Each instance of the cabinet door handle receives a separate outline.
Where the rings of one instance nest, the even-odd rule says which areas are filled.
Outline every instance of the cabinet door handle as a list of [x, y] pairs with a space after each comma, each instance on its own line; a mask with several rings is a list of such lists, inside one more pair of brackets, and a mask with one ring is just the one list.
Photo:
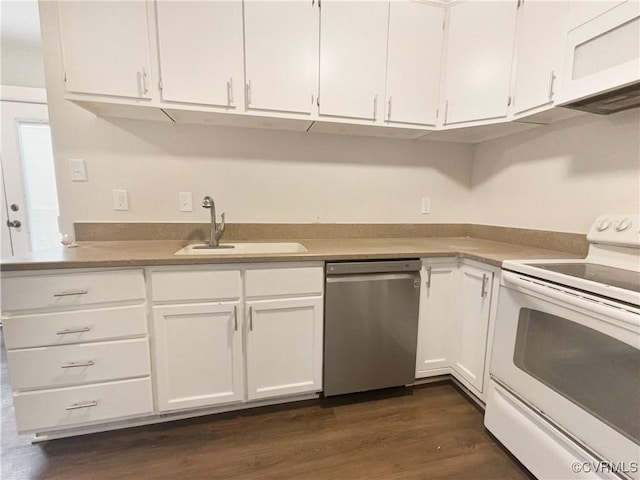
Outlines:
[[95, 365], [95, 362], [92, 360], [87, 360], [89, 361], [70, 362], [62, 365], [61, 368], [71, 368], [86, 367]]
[[246, 93], [246, 101], [247, 105], [250, 105], [251, 103], [251, 80], [248, 80], [245, 87]]
[[237, 306], [234, 306], [234, 331], [237, 331], [238, 329], [238, 317]]
[[489, 278], [487, 274], [483, 274], [482, 283], [481, 293], [481, 297], [486, 297], [487, 293], [486, 287]]
[[141, 75], [142, 87], [143, 95], [144, 95], [148, 94], [147, 79], [147, 73], [145, 68], [143, 67], [141, 70]]
[[553, 97], [554, 93], [554, 83], [556, 78], [555, 73], [556, 72], [552, 71], [550, 73], [550, 79], [548, 97], [550, 101]]
[[63, 291], [58, 293], [53, 294], [53, 297], [63, 297], [67, 296], [84, 295], [88, 293], [88, 290], [71, 290], [67, 291]]
[[388, 113], [387, 111], [388, 121], [392, 120], [391, 119], [392, 101], [392, 97], [390, 96], [388, 100]]
[[447, 99], [445, 102], [445, 110], [444, 115], [443, 124], [446, 125], [448, 121], [448, 109], [449, 103]]
[[56, 332], [56, 335], [64, 335], [68, 334], [81, 333], [88, 332], [91, 330], [90, 327], [80, 327], [78, 328], [72, 328], [63, 330]]
[[92, 407], [97, 406], [98, 402], [96, 401], [90, 401], [92, 402], [81, 403], [77, 403], [66, 407], [65, 410], [70, 411], [68, 410], [73, 410]]
[[232, 105], [234, 100], [233, 99], [233, 80], [231, 77], [227, 83], [227, 87], [228, 103], [230, 105]]
[[253, 307], [250, 306], [249, 309], [249, 330], [252, 331], [253, 329]]
[[374, 97], [373, 102], [373, 120], [376, 120], [377, 118], [377, 100], [378, 98], [377, 93]]
[[426, 287], [429, 288], [430, 288], [431, 284], [431, 279], [432, 267], [427, 267], [427, 276]]

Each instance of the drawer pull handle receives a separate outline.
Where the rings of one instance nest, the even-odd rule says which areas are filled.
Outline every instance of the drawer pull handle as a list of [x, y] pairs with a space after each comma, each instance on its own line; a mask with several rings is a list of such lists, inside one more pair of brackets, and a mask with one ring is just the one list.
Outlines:
[[92, 360], [87, 360], [89, 361], [70, 362], [61, 366], [61, 368], [68, 368], [85, 367], [92, 366], [96, 363]]
[[88, 332], [91, 330], [90, 327], [81, 327], [79, 328], [73, 328], [62, 330], [55, 333], [58, 335], [64, 335], [68, 334], [81, 333]]
[[84, 295], [88, 293], [88, 290], [74, 290], [70, 291], [64, 291], [59, 293], [53, 294], [53, 297], [63, 297], [67, 296]]
[[87, 408], [97, 406], [98, 402], [96, 401], [91, 401], [93, 402], [89, 402], [80, 404], [77, 403], [64, 408], [68, 411], [73, 410]]

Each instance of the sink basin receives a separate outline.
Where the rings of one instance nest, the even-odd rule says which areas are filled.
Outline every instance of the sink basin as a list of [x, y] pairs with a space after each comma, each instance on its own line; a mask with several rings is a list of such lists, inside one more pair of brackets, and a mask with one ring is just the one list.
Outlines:
[[252, 243], [249, 242], [245, 243], [226, 243], [222, 244], [217, 248], [210, 248], [204, 244], [197, 244], [189, 245], [175, 252], [175, 255], [222, 255], [245, 254], [267, 254], [290, 253], [300, 253], [309, 251], [301, 244], [293, 242], [258, 242]]

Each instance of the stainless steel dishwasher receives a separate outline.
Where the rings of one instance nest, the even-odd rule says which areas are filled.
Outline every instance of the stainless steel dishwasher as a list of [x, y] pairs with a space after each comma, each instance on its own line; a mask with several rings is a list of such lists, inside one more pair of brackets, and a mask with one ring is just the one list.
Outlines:
[[398, 261], [370, 261], [327, 264], [325, 299], [324, 378], [323, 388], [325, 396], [329, 396], [410, 384], [414, 382], [416, 354], [421, 260], [402, 260]]

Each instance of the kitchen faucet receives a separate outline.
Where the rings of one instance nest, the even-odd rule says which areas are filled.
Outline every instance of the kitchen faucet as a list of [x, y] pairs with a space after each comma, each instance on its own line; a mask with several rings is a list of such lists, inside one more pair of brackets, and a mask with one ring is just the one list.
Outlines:
[[220, 247], [219, 242], [225, 231], [225, 213], [221, 213], [221, 225], [219, 229], [216, 220], [216, 216], [215, 203], [212, 197], [208, 196], [205, 196], [202, 202], [202, 207], [210, 209], [211, 215], [211, 227], [210, 239], [208, 247], [211, 248], [216, 248]]

